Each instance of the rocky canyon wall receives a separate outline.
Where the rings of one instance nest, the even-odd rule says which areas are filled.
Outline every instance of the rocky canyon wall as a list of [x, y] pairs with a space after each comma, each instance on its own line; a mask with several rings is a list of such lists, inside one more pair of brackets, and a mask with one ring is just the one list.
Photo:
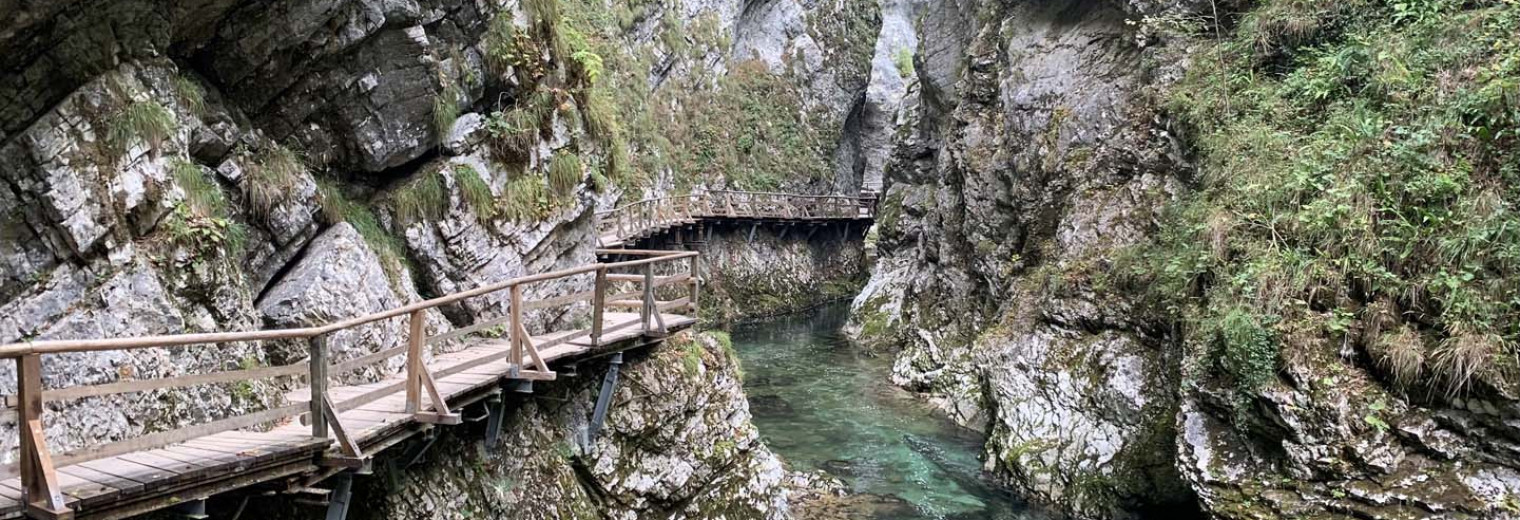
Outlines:
[[[937, 2], [920, 18], [915, 76], [901, 105], [877, 232], [881, 259], [855, 304], [850, 330], [863, 344], [896, 353], [894, 382], [922, 392], [955, 420], [989, 432], [986, 466], [1025, 494], [1086, 518], [1119, 518], [1196, 510], [1221, 518], [1509, 518], [1517, 484], [1505, 418], [1514, 416], [1511, 337], [1484, 324], [1513, 309], [1503, 280], [1515, 276], [1501, 251], [1478, 247], [1434, 251], [1413, 244], [1470, 244], [1510, 219], [1492, 186], [1465, 176], [1504, 178], [1507, 140], [1494, 130], [1516, 128], [1516, 111], [1499, 92], [1516, 77], [1501, 33], [1517, 23], [1513, 5], [1430, 6], [1430, 17], [1409, 15], [1382, 4], [1267, 2], [1259, 5], [1129, 2], [985, 2]], [[1455, 176], [1443, 204], [1473, 211], [1459, 226], [1394, 217], [1435, 211], [1421, 186]], [[1462, 23], [1476, 31], [1460, 41], [1440, 36]], [[1473, 62], [1489, 68], [1479, 75], [1457, 72]], [[1468, 281], [1439, 276], [1465, 270]]]

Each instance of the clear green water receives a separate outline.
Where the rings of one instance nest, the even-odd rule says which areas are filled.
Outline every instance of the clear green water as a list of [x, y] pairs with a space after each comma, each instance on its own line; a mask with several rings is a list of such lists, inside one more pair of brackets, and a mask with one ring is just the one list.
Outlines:
[[934, 414], [927, 404], [890, 383], [890, 358], [866, 355], [847, 341], [840, 330], [847, 315], [847, 305], [832, 305], [800, 315], [737, 327], [732, 336], [745, 370], [745, 385], [755, 422], [768, 445], [796, 469], [820, 469], [845, 481], [856, 493], [876, 496], [853, 517], [896, 520], [921, 519], [1045, 519], [1054, 517], [1020, 502], [987, 480], [978, 458], [983, 439], [980, 434], [961, 428]]

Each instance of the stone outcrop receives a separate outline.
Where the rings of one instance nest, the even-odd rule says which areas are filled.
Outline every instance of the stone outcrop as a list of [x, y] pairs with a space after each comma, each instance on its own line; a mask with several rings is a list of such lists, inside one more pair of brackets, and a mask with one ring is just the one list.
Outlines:
[[535, 397], [508, 397], [509, 418], [496, 445], [486, 445], [478, 428], [444, 434], [426, 456], [410, 468], [362, 481], [355, 498], [369, 507], [355, 512], [359, 518], [582, 518], [791, 519], [789, 499], [794, 479], [762, 442], [751, 422], [735, 359], [711, 336], [679, 337], [656, 349], [627, 357], [604, 429], [592, 440], [588, 425], [606, 364], [584, 365], [579, 377], [539, 385]]
[[[988, 429], [987, 466], [1020, 491], [1084, 518], [1129, 518], [1154, 510], [1175, 514], [1195, 507], [1217, 518], [1512, 518], [1520, 476], [1514, 472], [1514, 386], [1503, 378], [1481, 370], [1467, 393], [1400, 382], [1390, 367], [1380, 325], [1425, 328], [1432, 317], [1379, 317], [1387, 302], [1352, 302], [1353, 325], [1331, 325], [1295, 318], [1276, 324], [1270, 372], [1258, 389], [1244, 390], [1219, 368], [1221, 354], [1198, 338], [1125, 274], [1139, 261], [1129, 256], [1157, 238], [1168, 207], [1189, 194], [1198, 167], [1189, 162], [1193, 141], [1162, 105], [1193, 102], [1171, 94], [1193, 59], [1210, 44], [1185, 31], [1157, 30], [1180, 20], [1210, 20], [1215, 7], [1226, 20], [1272, 20], [1237, 16], [1241, 6], [1151, 2], [1000, 2], [946, 1], [929, 8], [921, 19], [916, 74], [902, 102], [876, 235], [881, 257], [865, 290], [856, 298], [850, 331], [865, 345], [896, 351], [894, 382], [919, 391], [958, 421]], [[1198, 306], [1224, 306], [1229, 300], [1199, 288]], [[1368, 6], [1358, 20], [1395, 16]], [[1305, 303], [1310, 315], [1331, 314], [1318, 301]], [[1202, 287], [1240, 283], [1216, 279], [1197, 282]]]
[[1173, 464], [1178, 359], [1167, 331], [1134, 316], [1126, 295], [1094, 284], [1122, 247], [1144, 239], [1187, 171], [1152, 97], [1176, 72], [1151, 64], [1169, 55], [1166, 47], [1138, 47], [1126, 19], [1140, 14], [1133, 7], [1095, 2], [1041, 2], [1011, 6], [984, 2], [946, 2], [925, 12], [919, 37], [916, 77], [902, 105], [877, 231], [881, 258], [865, 291], [857, 297], [850, 331], [866, 344], [898, 349], [893, 381], [923, 393], [961, 423], [990, 429], [986, 465], [1023, 493], [1084, 517], [1125, 518], [1149, 508], [1188, 508], [1194, 497]]
[[850, 298], [858, 291], [867, 274], [867, 261], [861, 238], [865, 230], [859, 225], [847, 229], [843, 224], [814, 227], [758, 225], [752, 231], [749, 225], [719, 225], [700, 236], [690, 232], [679, 236], [669, 234], [651, 239], [649, 247], [670, 249], [698, 248], [702, 251], [701, 276], [703, 283], [700, 295], [703, 318], [712, 323], [731, 323], [740, 319], [781, 315], [807, 309], [826, 302]]

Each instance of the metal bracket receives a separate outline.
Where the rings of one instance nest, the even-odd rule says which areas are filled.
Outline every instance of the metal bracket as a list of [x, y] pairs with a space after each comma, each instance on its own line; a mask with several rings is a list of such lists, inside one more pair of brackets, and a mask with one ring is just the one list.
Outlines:
[[329, 520], [345, 520], [347, 515], [352, 497], [352, 488], [353, 472], [345, 471], [335, 475], [334, 486], [330, 494], [325, 519]]
[[603, 379], [601, 387], [595, 406], [589, 430], [589, 440], [594, 442], [605, 421], [607, 412], [618, 380], [620, 366], [623, 361], [623, 353], [619, 352], [610, 356], [608, 370]]

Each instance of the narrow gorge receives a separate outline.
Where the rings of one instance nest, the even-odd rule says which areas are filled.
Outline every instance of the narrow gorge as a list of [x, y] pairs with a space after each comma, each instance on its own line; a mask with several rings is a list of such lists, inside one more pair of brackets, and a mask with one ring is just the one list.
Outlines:
[[[1171, 2], [1135, 0], [0, 0], [0, 252], [0, 518], [777, 519], [1520, 518], [1520, 219], [1513, 210], [1520, 165], [1520, 10], [1515, 0]], [[356, 427], [355, 414], [405, 421]]]

